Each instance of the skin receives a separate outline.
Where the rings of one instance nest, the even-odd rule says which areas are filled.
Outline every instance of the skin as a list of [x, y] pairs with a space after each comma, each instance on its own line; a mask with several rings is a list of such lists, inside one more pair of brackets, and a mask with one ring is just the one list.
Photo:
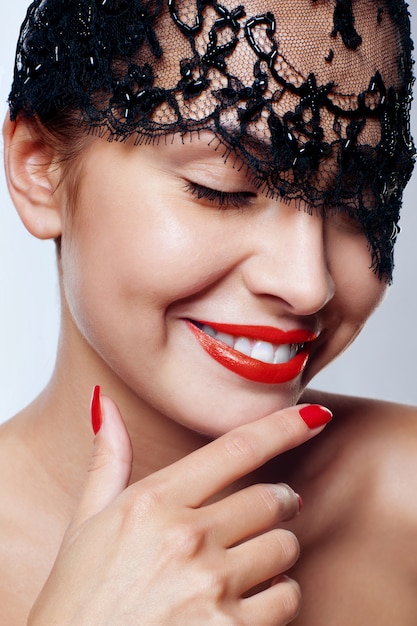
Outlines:
[[[0, 429], [1, 500], [7, 503], [0, 527], [3, 574], [0, 595], [6, 624], [30, 624], [121, 624], [152, 623], [287, 624], [315, 626], [333, 623], [336, 610], [338, 624], [413, 624], [416, 608], [410, 582], [416, 574], [408, 545], [415, 540], [417, 509], [407, 496], [410, 477], [417, 475], [410, 442], [415, 434], [415, 410], [369, 401], [328, 397], [310, 391], [301, 399], [309, 379], [351, 343], [384, 295], [385, 287], [370, 270], [366, 241], [355, 225], [341, 217], [327, 220], [258, 194], [246, 177], [207, 145], [209, 137], [138, 147], [91, 138], [79, 164], [80, 176], [76, 207], [70, 207], [59, 167], [45, 155], [25, 124], [6, 122], [4, 137], [9, 189], [24, 224], [37, 238], [61, 237], [60, 279], [62, 295], [62, 323], [56, 368], [50, 383], [34, 403]], [[216, 363], [198, 345], [184, 322], [185, 318], [313, 330], [319, 333], [304, 374], [292, 382], [272, 387], [243, 380]], [[328, 405], [338, 418], [316, 439], [321, 429], [309, 430], [293, 405], [300, 400]], [[245, 196], [245, 206], [216, 208], [216, 204], [196, 196], [187, 186], [190, 182]], [[103, 425], [93, 444], [87, 406], [93, 385], [103, 386]], [[297, 494], [277, 481], [290, 484], [306, 503], [300, 516]], [[303, 603], [298, 585], [282, 576], [286, 571], [301, 584]], [[352, 597], [362, 600], [352, 609]]]
[[[327, 222], [289, 205], [266, 198], [249, 184], [244, 171], [237, 171], [231, 163], [224, 164], [220, 154], [207, 145], [210, 136], [195, 137], [184, 145], [178, 135], [172, 143], [144, 146], [111, 145], [99, 140], [92, 141], [83, 159], [81, 183], [76, 210], [63, 222], [62, 285], [74, 329], [116, 374], [140, 396], [145, 411], [149, 406], [163, 416], [211, 436], [296, 402], [308, 379], [351, 342], [383, 295], [385, 287], [369, 270], [369, 254], [364, 236], [342, 217]], [[293, 382], [277, 386], [253, 384], [227, 372], [201, 351], [183, 320], [189, 319], [279, 327], [284, 330], [304, 329], [320, 333], [304, 376]], [[249, 194], [245, 205], [219, 210], [215, 202], [200, 200], [185, 187], [191, 182], [228, 192]], [[354, 259], [349, 277], [345, 271], [347, 259]], [[222, 413], [217, 412], [219, 393], [222, 398]], [[198, 416], [194, 415], [196, 403], [202, 405]]]
[[[324, 437], [317, 440], [318, 447], [307, 446], [281, 462], [290, 468], [287, 478], [291, 478], [291, 485], [303, 493], [304, 505], [302, 514], [291, 527], [300, 540], [302, 554], [308, 554], [291, 572], [303, 589], [303, 607], [295, 624], [357, 624], [361, 626], [376, 623], [386, 626], [390, 624], [413, 625], [416, 613], [416, 603], [413, 591], [417, 575], [415, 559], [410, 548], [416, 541], [417, 506], [413, 495], [416, 466], [414, 439], [416, 432], [416, 408], [363, 399], [311, 392], [306, 395], [310, 400], [317, 399], [331, 406], [335, 416]], [[297, 468], [293, 467], [302, 458]]]

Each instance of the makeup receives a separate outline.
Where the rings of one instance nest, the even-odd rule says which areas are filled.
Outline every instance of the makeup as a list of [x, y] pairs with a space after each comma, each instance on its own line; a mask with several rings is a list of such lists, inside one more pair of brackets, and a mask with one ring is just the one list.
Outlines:
[[299, 409], [299, 414], [310, 429], [314, 429], [325, 425], [330, 422], [333, 416], [331, 411], [327, 408], [320, 405], [308, 405]]
[[96, 385], [93, 390], [90, 407], [92, 427], [95, 435], [99, 432], [102, 424], [101, 396], [101, 390], [100, 386]]
[[303, 329], [286, 331], [270, 327], [243, 325], [222, 324], [197, 320], [187, 320], [187, 324], [202, 347], [215, 361], [236, 374], [250, 381], [268, 384], [278, 384], [288, 382], [299, 376], [306, 366], [309, 355], [311, 342], [317, 338], [317, 334]]

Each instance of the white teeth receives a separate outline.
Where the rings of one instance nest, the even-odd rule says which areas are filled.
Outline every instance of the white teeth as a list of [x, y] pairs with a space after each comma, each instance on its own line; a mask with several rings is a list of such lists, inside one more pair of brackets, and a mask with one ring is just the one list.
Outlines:
[[254, 345], [250, 356], [255, 359], [268, 363], [274, 363], [274, 348], [272, 344], [267, 342], [261, 341], [256, 341]]
[[231, 335], [225, 333], [219, 332], [220, 333], [215, 333], [216, 339], [223, 342], [224, 343], [230, 347], [233, 347], [235, 342], [235, 338]]
[[210, 336], [214, 338], [217, 336], [217, 332], [211, 327], [206, 325], [203, 325], [202, 328], [203, 331]]
[[280, 345], [276, 350], [274, 356], [274, 361], [272, 361], [276, 364], [285, 363], [289, 361], [290, 359], [290, 346], [288, 345]]
[[223, 343], [241, 353], [245, 355], [266, 363], [277, 364], [287, 363], [292, 359], [303, 346], [303, 344], [288, 344], [276, 345], [260, 340], [255, 341], [244, 337], [238, 337], [222, 332], [218, 332], [208, 325], [203, 325], [202, 330], [208, 335]]
[[252, 348], [252, 344], [250, 340], [246, 338], [242, 337], [239, 337], [235, 342], [233, 348], [234, 346], [234, 349], [244, 354], [244, 355], [251, 356]]

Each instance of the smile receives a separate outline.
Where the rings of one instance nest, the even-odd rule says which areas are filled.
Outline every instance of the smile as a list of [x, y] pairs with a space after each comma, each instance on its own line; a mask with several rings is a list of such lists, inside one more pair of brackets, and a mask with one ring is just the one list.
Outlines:
[[274, 384], [288, 382], [299, 376], [304, 369], [308, 360], [311, 342], [318, 336], [310, 331], [301, 330], [284, 331], [270, 327], [250, 326], [210, 323], [201, 321], [187, 320], [189, 327], [205, 351], [216, 361], [231, 371], [242, 377], [255, 382]]

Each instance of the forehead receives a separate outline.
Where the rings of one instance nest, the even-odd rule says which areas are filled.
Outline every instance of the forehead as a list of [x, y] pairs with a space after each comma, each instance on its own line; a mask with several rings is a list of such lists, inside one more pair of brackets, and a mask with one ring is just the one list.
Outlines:
[[[165, 103], [154, 110], [154, 120], [170, 123], [179, 110], [184, 119], [191, 123], [208, 118], [215, 109], [219, 114], [222, 126], [241, 125], [239, 117], [251, 98], [270, 102], [259, 111], [256, 122], [246, 126], [245, 133], [268, 141], [270, 133], [267, 127], [267, 119], [271, 111], [282, 120], [302, 107], [305, 122], [305, 112], [309, 110], [313, 117], [320, 107], [321, 127], [330, 143], [340, 138], [339, 125], [343, 134], [355, 113], [369, 118], [361, 130], [361, 143], [375, 146], [381, 139], [380, 122], [375, 112], [388, 89], [401, 90], [405, 79], [401, 71], [402, 35], [390, 12], [389, 3], [379, 0], [301, 0], [297, 1], [267, 0], [250, 0], [241, 4], [235, 0], [226, 0], [222, 3], [191, 0], [172, 1], [164, 7], [157, 30], [164, 52], [160, 60], [153, 64], [155, 86], [175, 92], [177, 111]], [[263, 81], [263, 91], [254, 94], [254, 85]], [[220, 98], [225, 93], [234, 91], [234, 99]], [[193, 87], [199, 83], [206, 86], [199, 91]], [[359, 111], [362, 102], [366, 103], [366, 110]], [[335, 134], [335, 117], [339, 128]], [[186, 96], [190, 87], [191, 98]], [[323, 106], [324, 98], [329, 106]]]
[[[390, 12], [389, 3], [379, 0], [296, 0], [249, 0], [243, 3], [236, 0], [225, 0], [219, 5], [215, 2], [199, 3], [194, 0], [183, 0], [170, 3], [181, 22], [191, 28], [200, 20], [201, 28], [192, 33], [197, 51], [202, 54], [208, 45], [227, 45], [232, 27], [232, 20], [224, 19], [220, 28], [221, 9], [226, 10], [240, 28], [238, 35], [239, 43], [231, 54], [227, 51], [228, 69], [236, 75], [247, 79], [252, 75], [255, 58], [253, 48], [249, 45], [248, 34], [266, 55], [273, 45], [277, 52], [274, 65], [281, 76], [296, 86], [304, 82], [310, 73], [314, 73], [318, 82], [324, 84], [333, 82], [341, 96], [348, 98], [365, 90], [376, 71], [380, 73], [384, 82], [396, 88], [400, 87], [402, 79], [399, 72], [398, 52], [401, 48], [401, 33]], [[176, 61], [189, 57], [188, 38], [172, 28], [172, 21], [166, 10], [166, 27], [160, 30], [164, 46], [170, 55], [164, 59], [173, 68]], [[210, 33], [216, 32], [216, 43]]]

